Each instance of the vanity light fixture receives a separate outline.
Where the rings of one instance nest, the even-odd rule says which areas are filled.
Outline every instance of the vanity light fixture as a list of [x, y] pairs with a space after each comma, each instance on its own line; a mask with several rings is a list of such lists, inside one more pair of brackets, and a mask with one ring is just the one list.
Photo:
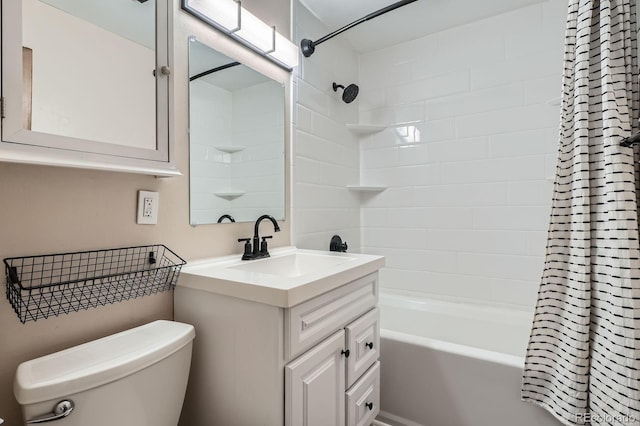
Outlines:
[[298, 64], [298, 47], [285, 37], [278, 33], [275, 26], [271, 27], [243, 7], [240, 0], [182, 0], [182, 9], [250, 49], [273, 62], [285, 70], [290, 71]]

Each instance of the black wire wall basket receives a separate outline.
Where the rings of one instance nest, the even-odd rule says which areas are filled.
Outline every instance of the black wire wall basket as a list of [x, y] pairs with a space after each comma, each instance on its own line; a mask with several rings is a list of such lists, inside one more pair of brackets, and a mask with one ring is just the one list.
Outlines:
[[87, 309], [128, 300], [171, 290], [175, 288], [181, 268], [187, 262], [164, 245], [147, 245], [134, 247], [10, 258], [4, 259], [6, 278], [6, 295], [18, 317], [22, 323]]

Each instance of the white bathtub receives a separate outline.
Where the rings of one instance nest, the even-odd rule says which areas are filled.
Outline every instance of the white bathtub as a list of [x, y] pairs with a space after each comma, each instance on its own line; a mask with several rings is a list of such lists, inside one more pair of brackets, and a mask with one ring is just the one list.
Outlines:
[[391, 425], [426, 426], [557, 426], [562, 424], [540, 407], [520, 401], [520, 389], [525, 352], [531, 325], [532, 312], [521, 310], [412, 297], [400, 294], [382, 292], [381, 299], [381, 420]]

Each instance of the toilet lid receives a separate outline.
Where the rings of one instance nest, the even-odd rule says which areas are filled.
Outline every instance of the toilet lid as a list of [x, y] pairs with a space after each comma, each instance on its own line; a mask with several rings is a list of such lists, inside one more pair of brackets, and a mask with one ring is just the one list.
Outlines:
[[172, 321], [159, 320], [131, 329], [20, 364], [17, 369], [14, 384], [14, 395], [21, 405], [36, 403], [84, 391], [120, 379], [143, 369], [173, 354], [192, 341], [195, 336], [194, 326]]

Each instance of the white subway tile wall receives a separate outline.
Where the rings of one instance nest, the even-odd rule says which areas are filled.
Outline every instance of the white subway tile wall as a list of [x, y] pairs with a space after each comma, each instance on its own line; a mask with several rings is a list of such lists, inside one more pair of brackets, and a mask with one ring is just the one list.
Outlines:
[[[300, 247], [326, 249], [331, 235], [338, 232], [349, 242], [350, 250], [386, 255], [386, 266], [381, 272], [381, 287], [436, 295], [532, 307], [542, 270], [558, 136], [562, 64], [567, 1], [550, 0], [366, 54], [355, 53], [339, 36], [320, 46], [310, 58], [302, 58], [294, 83], [298, 101], [294, 113], [295, 135], [293, 147], [293, 242]], [[309, 38], [315, 40], [336, 28], [326, 28], [296, 1], [294, 39]], [[331, 82], [360, 84], [360, 95], [353, 104], [344, 104], [331, 88]], [[344, 127], [347, 122], [389, 126], [383, 132], [358, 137]], [[387, 185], [385, 192], [358, 194], [347, 191], [345, 184]]]
[[[303, 248], [328, 250], [330, 238], [335, 234], [340, 234], [348, 243], [350, 251], [360, 252], [360, 197], [347, 189], [346, 185], [360, 183], [360, 158], [358, 137], [346, 128], [345, 124], [358, 122], [358, 99], [348, 105], [341, 101], [341, 92], [335, 93], [332, 88], [332, 82], [345, 85], [358, 82], [358, 55], [338, 37], [318, 47], [311, 58], [302, 58], [293, 80], [297, 103], [294, 108], [293, 176], [292, 195], [292, 241], [294, 245]], [[335, 29], [328, 29], [298, 2], [294, 2], [295, 23], [294, 40], [298, 41], [303, 38], [315, 40]]]
[[361, 199], [362, 251], [386, 255], [386, 266], [381, 273], [382, 287], [439, 295], [526, 306], [533, 306], [542, 268], [553, 183], [548, 179], [554, 174], [558, 132], [566, 1], [551, 0], [360, 56], [359, 77], [361, 89], [360, 122], [388, 125], [383, 132], [362, 138], [360, 146], [362, 183], [390, 186], [385, 192]]

